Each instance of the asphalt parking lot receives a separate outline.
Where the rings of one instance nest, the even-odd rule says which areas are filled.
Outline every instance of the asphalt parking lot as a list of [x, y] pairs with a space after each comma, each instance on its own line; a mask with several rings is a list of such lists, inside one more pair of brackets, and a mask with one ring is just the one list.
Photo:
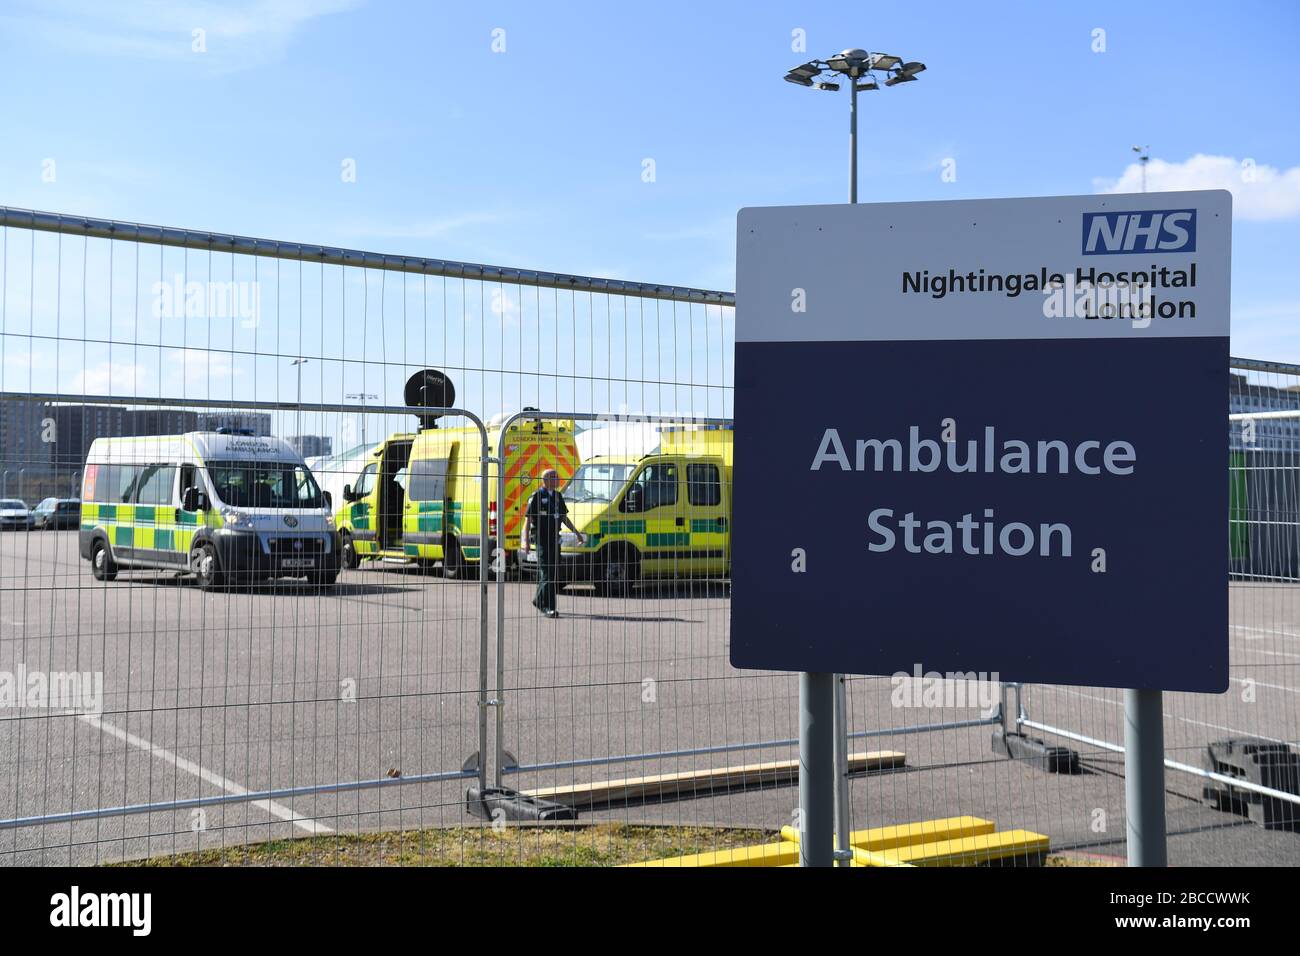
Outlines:
[[[75, 531], [0, 534], [0, 673], [103, 672], [98, 713], [71, 713], [51, 700], [0, 705], [0, 820], [382, 778], [384, 787], [311, 794], [0, 829], [0, 861], [8, 864], [91, 863], [306, 834], [465, 824], [465, 780], [401, 784], [413, 776], [457, 771], [478, 748], [479, 588], [394, 564], [344, 572], [333, 595], [286, 583], [246, 592], [206, 593], [182, 579], [145, 572], [123, 573], [115, 583], [95, 582], [77, 554]], [[606, 599], [577, 587], [561, 596], [559, 620], [544, 620], [529, 605], [529, 584], [505, 584], [507, 620], [504, 705], [505, 747], [523, 766], [791, 739], [797, 732], [795, 675], [734, 671], [728, 664], [729, 591], [723, 583], [682, 585], [665, 593]], [[1061, 777], [991, 754], [988, 727], [856, 739], [850, 749], [895, 749], [907, 753], [907, 769], [854, 779], [851, 786], [854, 828], [969, 813], [1047, 834], [1054, 843], [1108, 856], [1124, 854], [1122, 756], [1080, 743], [1085, 773]], [[1293, 585], [1231, 584], [1232, 690], [1221, 696], [1166, 694], [1166, 745], [1171, 758], [1199, 766], [1206, 742], [1232, 736], [1265, 736], [1295, 745], [1300, 734], [1300, 591]], [[1201, 780], [1174, 772], [1167, 776], [1171, 863], [1300, 865], [1300, 834], [1265, 830], [1200, 804]], [[797, 789], [777, 787], [597, 812], [586, 819], [776, 827], [793, 819]], [[1031, 718], [1103, 741], [1122, 742], [1122, 693], [1110, 690], [1034, 686], [1024, 692]], [[506, 777], [518, 789], [791, 758], [792, 746], [527, 771]], [[978, 707], [895, 707], [889, 678], [850, 681], [852, 729], [872, 732], [978, 717]]]

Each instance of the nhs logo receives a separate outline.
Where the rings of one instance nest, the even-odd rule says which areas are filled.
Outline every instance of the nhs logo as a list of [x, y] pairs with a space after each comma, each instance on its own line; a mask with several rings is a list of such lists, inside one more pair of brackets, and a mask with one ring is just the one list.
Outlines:
[[1083, 214], [1083, 255], [1109, 255], [1114, 254], [1196, 252], [1196, 211], [1192, 209], [1158, 211], [1152, 210], [1139, 211]]

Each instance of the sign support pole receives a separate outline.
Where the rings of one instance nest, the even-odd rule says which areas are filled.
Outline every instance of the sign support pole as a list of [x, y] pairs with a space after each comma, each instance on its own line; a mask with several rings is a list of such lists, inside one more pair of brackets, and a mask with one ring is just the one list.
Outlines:
[[1127, 689], [1125, 693], [1125, 767], [1127, 858], [1129, 867], [1167, 867], [1163, 726], [1163, 696], [1161, 690]]
[[822, 672], [801, 672], [799, 682], [799, 755], [800, 867], [828, 867], [833, 865], [835, 787], [833, 746], [834, 674]]

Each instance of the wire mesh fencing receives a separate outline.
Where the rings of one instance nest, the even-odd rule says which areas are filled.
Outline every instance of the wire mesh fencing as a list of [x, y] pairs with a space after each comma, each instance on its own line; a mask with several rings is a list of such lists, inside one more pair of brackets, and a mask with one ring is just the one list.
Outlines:
[[[488, 644], [488, 575], [499, 576], [513, 598], [532, 587], [519, 553], [520, 518], [544, 462], [502, 449], [501, 469], [519, 465], [500, 500], [491, 494], [499, 474], [482, 439], [536, 440], [528, 425], [500, 426], [523, 408], [564, 408], [577, 415], [648, 413], [681, 420], [730, 414], [731, 300], [729, 294], [355, 251], [7, 209], [0, 211], [0, 497], [21, 499], [0, 542], [0, 667], [12, 692], [0, 712], [0, 851], [10, 863], [88, 863], [195, 852], [220, 861], [282, 837], [302, 836], [300, 859], [509, 860], [516, 847], [470, 835], [503, 822], [466, 797], [503, 776], [495, 719], [536, 700], [492, 686], [496, 647]], [[609, 702], [600, 698], [576, 723], [550, 708], [534, 716], [592, 754], [604, 751]], [[411, 380], [435, 368], [451, 383], [436, 399], [408, 399]], [[716, 607], [708, 654], [719, 677], [726, 663], [725, 626]], [[432, 416], [404, 408], [410, 401], [473, 411]], [[354, 838], [396, 832], [378, 851]]]
[[[734, 304], [731, 294], [0, 209], [0, 686], [0, 858], [9, 864], [102, 862], [190, 854], [210, 863], [269, 859], [285, 844], [295, 862], [612, 862], [772, 839], [783, 825], [797, 826], [797, 674], [733, 670], [729, 664]], [[1078, 687], [1005, 687], [996, 673], [847, 678], [844, 814], [851, 830], [967, 815], [1050, 835], [1053, 846], [1123, 856], [1122, 695]], [[1171, 762], [1202, 767], [1214, 742], [1243, 736], [1295, 747], [1297, 530], [1297, 368], [1238, 361], [1229, 389], [1232, 688], [1224, 696], [1166, 695], [1166, 741]], [[1204, 794], [1223, 782], [1174, 769], [1167, 778], [1173, 863], [1291, 862], [1300, 858], [1294, 832], [1257, 825], [1244, 801]], [[1018, 732], [1075, 749], [1080, 773], [1053, 773], [995, 747], [995, 735]], [[816, 503], [774, 503], [773, 521], [816, 520]], [[562, 516], [538, 494], [551, 479], [564, 500]], [[1177, 574], [1178, 555], [1148, 574]]]

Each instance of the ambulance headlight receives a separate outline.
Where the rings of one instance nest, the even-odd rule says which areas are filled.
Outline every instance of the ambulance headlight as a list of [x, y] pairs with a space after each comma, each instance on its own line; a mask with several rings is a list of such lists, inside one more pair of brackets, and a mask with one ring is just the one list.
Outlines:
[[579, 546], [577, 535], [573, 533], [561, 533], [560, 540], [562, 548], [575, 548]]
[[245, 513], [234, 509], [225, 508], [221, 510], [224, 526], [234, 529], [244, 529], [251, 528], [252, 524], [251, 517]]

